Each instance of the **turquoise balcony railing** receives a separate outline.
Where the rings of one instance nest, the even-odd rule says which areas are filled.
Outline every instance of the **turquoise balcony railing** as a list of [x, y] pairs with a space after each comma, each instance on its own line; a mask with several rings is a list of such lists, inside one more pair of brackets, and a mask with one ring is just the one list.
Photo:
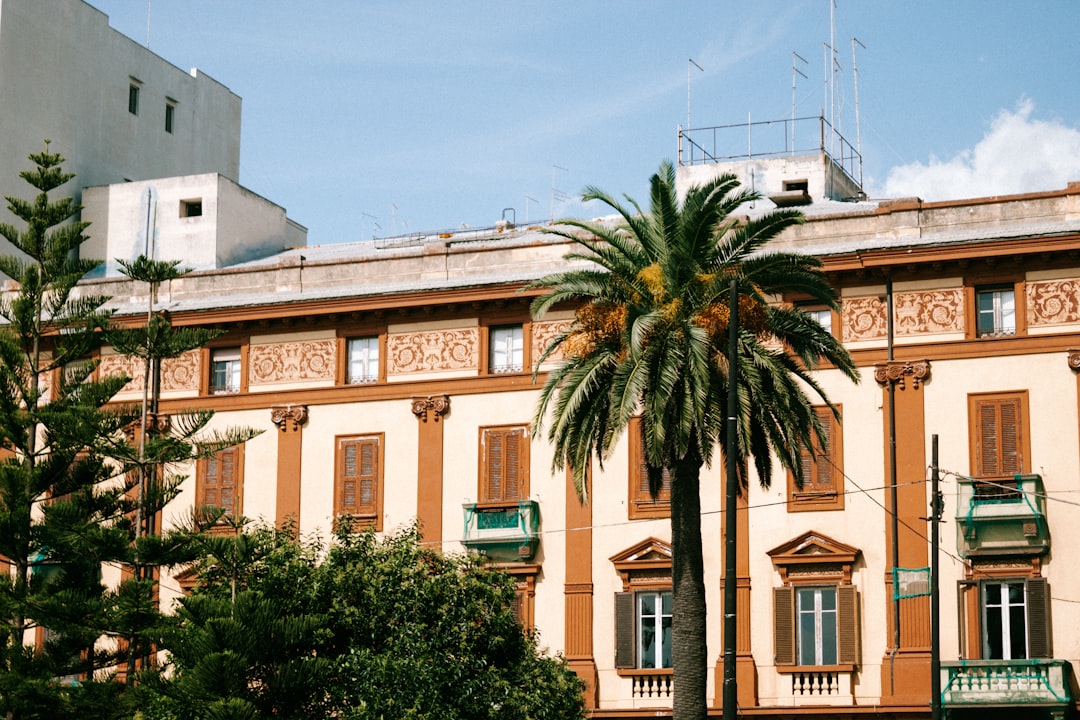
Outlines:
[[464, 525], [463, 544], [470, 549], [483, 553], [496, 560], [511, 561], [522, 561], [531, 560], [539, 543], [539, 524], [540, 516], [538, 503], [534, 500], [526, 500], [513, 507], [486, 507], [473, 503], [464, 504]]
[[1064, 708], [1071, 703], [1067, 671], [1068, 662], [1064, 660], [973, 660], [941, 663], [942, 705], [946, 708], [974, 707], [1039, 706], [1050, 708]]
[[1042, 555], [1049, 549], [1050, 536], [1046, 515], [1046, 499], [1041, 476], [1032, 475], [1015, 475], [1012, 481], [996, 481], [992, 483], [964, 477], [958, 483], [957, 513], [956, 518], [958, 551], [964, 557], [987, 555]]

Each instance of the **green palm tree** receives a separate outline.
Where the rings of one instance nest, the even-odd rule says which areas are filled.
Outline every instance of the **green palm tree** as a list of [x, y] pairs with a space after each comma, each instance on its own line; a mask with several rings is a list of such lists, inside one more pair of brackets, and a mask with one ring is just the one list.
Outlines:
[[540, 436], [548, 419], [547, 438], [554, 446], [556, 471], [569, 464], [580, 499], [587, 503], [586, 472], [595, 454], [601, 465], [632, 417], [641, 415], [642, 445], [654, 496], [666, 468], [671, 476], [671, 517], [673, 556], [673, 615], [674, 719], [706, 717], [705, 597], [700, 527], [699, 474], [725, 436], [729, 368], [726, 356], [731, 279], [738, 281], [738, 419], [736, 456], [740, 487], [747, 488], [748, 460], [752, 458], [761, 486], [768, 487], [775, 459], [801, 479], [801, 448], [827, 442], [810, 397], [833, 407], [810, 372], [824, 360], [857, 382], [857, 371], [842, 344], [805, 312], [769, 301], [785, 293], [798, 293], [833, 308], [838, 299], [813, 256], [765, 251], [765, 244], [804, 219], [796, 210], [777, 210], [749, 220], [733, 214], [759, 194], [740, 189], [733, 174], [688, 189], [681, 205], [677, 197], [674, 166], [666, 162], [651, 179], [650, 209], [645, 213], [630, 197], [628, 208], [596, 188], [587, 188], [584, 198], [608, 204], [620, 217], [618, 225], [570, 220], [549, 231], [576, 244], [566, 258], [576, 266], [535, 281], [530, 287], [546, 290], [531, 306], [537, 317], [560, 303], [576, 307], [575, 321], [546, 347], [541, 362], [560, 349], [564, 357], [547, 377], [535, 412], [534, 432]]

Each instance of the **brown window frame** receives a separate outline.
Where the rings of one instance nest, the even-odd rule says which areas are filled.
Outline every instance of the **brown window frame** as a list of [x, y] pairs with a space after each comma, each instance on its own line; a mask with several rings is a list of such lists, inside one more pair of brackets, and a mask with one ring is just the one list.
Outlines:
[[644, 457], [642, 433], [642, 421], [639, 416], [631, 418], [627, 428], [629, 452], [628, 457], [628, 516], [630, 520], [663, 518], [670, 518], [670, 497], [671, 483], [670, 472], [665, 468], [663, 472], [663, 483], [659, 493], [654, 500], [649, 490], [647, 470]]
[[1021, 560], [1015, 565], [975, 565], [957, 585], [959, 642], [960, 658], [965, 659], [984, 659], [985, 649], [983, 620], [984, 616], [984, 584], [990, 582], [1025, 582], [1025, 605], [1027, 659], [1047, 659], [1053, 657], [1051, 622], [1052, 607], [1050, 589], [1046, 578], [1040, 575], [1039, 563], [1034, 560], [1027, 562]]
[[[975, 484], [976, 495], [991, 495], [1008, 492], [1008, 488], [1015, 485], [1014, 475], [1030, 473], [1030, 417], [1027, 390], [1002, 392], [972, 393], [968, 395], [970, 469], [971, 477], [989, 482]], [[990, 440], [987, 436], [988, 413], [996, 410], [994, 420], [1000, 428], [993, 440], [994, 448], [989, 450]], [[1008, 439], [1009, 443], [998, 442], [998, 438]]]
[[[249, 344], [247, 338], [239, 339], [235, 338], [227, 342], [220, 342], [210, 346], [205, 346], [199, 350], [202, 368], [200, 380], [200, 394], [204, 396], [219, 397], [234, 397], [248, 392], [249, 383], [248, 370]], [[226, 392], [215, 392], [212, 386], [213, 376], [213, 359], [215, 351], [229, 350], [239, 348], [240, 356], [240, 384], [238, 390]]]
[[[195, 505], [199, 507], [210, 506], [223, 508], [226, 512], [224, 516], [235, 520], [242, 515], [243, 505], [244, 468], [245, 444], [240, 444], [235, 446], [224, 448], [216, 452], [212, 458], [202, 458], [197, 461], [196, 478], [196, 500]], [[231, 508], [218, 502], [208, 502], [207, 497], [208, 490], [206, 486], [211, 469], [222, 462], [223, 458], [229, 455], [233, 455], [234, 472], [233, 485], [233, 499]]]
[[[517, 507], [520, 501], [528, 499], [530, 492], [529, 484], [530, 436], [528, 423], [507, 425], [479, 427], [479, 452], [478, 505], [482, 507]], [[493, 494], [491, 473], [496, 460], [502, 468], [506, 459], [493, 457], [493, 453], [500, 452], [497, 448], [505, 447], [503, 439], [520, 435], [516, 461], [518, 469], [517, 486], [517, 497], [513, 497], [505, 489]]]
[[[490, 318], [481, 322], [481, 345], [480, 350], [481, 374], [488, 376], [514, 376], [532, 372], [531, 364], [532, 352], [532, 326], [531, 319], [514, 315], [509, 317]], [[510, 327], [520, 327], [522, 334], [522, 361], [520, 369], [515, 368], [503, 370], [497, 370], [492, 367], [491, 333], [495, 330]]]
[[[793, 473], [787, 471], [787, 508], [789, 512], [797, 512], [831, 510], [843, 510], [845, 501], [843, 448], [842, 405], [836, 405], [837, 411], [842, 417], [838, 420], [828, 406], [814, 406], [814, 411], [825, 428], [828, 439], [828, 448], [823, 450], [815, 436], [812, 442], [812, 448], [800, 448], [802, 460], [804, 482], [801, 488], [797, 486]], [[807, 479], [817, 478], [817, 482], [807, 485]], [[825, 475], [829, 477], [828, 483], [823, 479]]]
[[642, 592], [664, 593], [672, 591], [672, 552], [670, 543], [653, 538], [647, 538], [610, 558], [621, 579], [622, 591], [614, 593], [614, 615], [615, 665], [617, 674], [621, 676], [633, 676], [650, 675], [671, 678], [673, 668], [639, 668], [638, 641], [637, 593]]
[[[964, 278], [965, 337], [972, 340], [991, 341], [1027, 336], [1026, 284], [1025, 277], [1011, 274]], [[977, 324], [978, 316], [978, 294], [982, 292], [1010, 288], [1014, 291], [1015, 332], [1009, 335], [1001, 334], [979, 335]]]
[[[383, 531], [383, 497], [385, 457], [385, 434], [381, 432], [355, 435], [335, 436], [335, 443], [334, 516], [341, 522], [347, 522], [354, 531], [370, 527], [377, 532]], [[362, 487], [355, 488], [356, 501], [350, 505], [347, 501], [348, 497], [348, 453], [350, 446], [359, 448], [356, 460], [358, 466], [362, 467], [362, 454], [365, 448], [370, 449], [372, 462], [374, 466], [371, 475], [372, 501], [366, 504], [361, 504], [359, 499], [362, 494]], [[358, 472], [358, 481], [362, 483], [363, 479]]]

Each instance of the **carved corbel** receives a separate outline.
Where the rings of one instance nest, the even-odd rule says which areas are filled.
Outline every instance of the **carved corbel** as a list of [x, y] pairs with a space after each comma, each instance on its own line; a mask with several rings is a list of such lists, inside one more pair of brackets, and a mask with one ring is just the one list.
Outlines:
[[308, 409], [306, 405], [293, 405], [288, 405], [271, 407], [271, 421], [283, 432], [296, 432], [307, 421], [308, 415]]
[[1070, 349], [1068, 352], [1068, 365], [1071, 370], [1078, 372], [1080, 372], [1080, 349]]
[[905, 382], [909, 376], [912, 381], [912, 388], [918, 390], [921, 384], [926, 382], [930, 376], [930, 364], [927, 359], [910, 361], [892, 361], [875, 365], [875, 380], [884, 387], [895, 383], [902, 391], [906, 387]]
[[422, 422], [426, 422], [430, 419], [434, 422], [439, 422], [442, 417], [449, 411], [450, 403], [449, 395], [444, 395], [424, 396], [413, 397], [411, 408], [414, 415]]

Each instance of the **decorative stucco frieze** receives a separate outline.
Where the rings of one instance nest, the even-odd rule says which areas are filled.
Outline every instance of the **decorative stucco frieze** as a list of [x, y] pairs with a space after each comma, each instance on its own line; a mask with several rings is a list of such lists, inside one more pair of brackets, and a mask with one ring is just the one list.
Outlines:
[[886, 305], [880, 298], [873, 296], [844, 299], [841, 308], [842, 342], [848, 342], [870, 340], [884, 338], [887, 332], [886, 319]]
[[336, 342], [331, 339], [298, 342], [251, 345], [249, 349], [249, 382], [254, 385], [317, 380], [332, 380], [334, 376], [336, 352]]
[[906, 379], [911, 377], [913, 389], [918, 390], [921, 384], [926, 382], [930, 376], [930, 361], [925, 359], [910, 361], [892, 361], [875, 365], [875, 379], [882, 387], [893, 383], [901, 390], [906, 389]]
[[[169, 358], [162, 361], [161, 372], [161, 392], [182, 391], [199, 391], [200, 354], [198, 349], [184, 353], [176, 358]], [[126, 375], [131, 379], [121, 392], [138, 392], [144, 389], [144, 362], [138, 358], [122, 355], [106, 355], [101, 358], [98, 372], [102, 378]]]
[[1061, 325], [1080, 322], [1080, 284], [1077, 280], [1065, 279], [1061, 280], [1033, 281], [1028, 283], [1026, 287], [1027, 311], [1027, 322], [1029, 326]]
[[[573, 320], [558, 320], [556, 321], [541, 321], [532, 323], [532, 363], [534, 367], [550, 343], [555, 337], [569, 329]], [[555, 362], [564, 358], [561, 347], [545, 359], [545, 362]]]
[[388, 375], [473, 369], [479, 368], [479, 328], [468, 328], [414, 332], [387, 335]]
[[946, 333], [963, 333], [965, 328], [964, 315], [964, 293], [962, 288], [897, 293], [894, 297], [894, 330], [897, 336]]

